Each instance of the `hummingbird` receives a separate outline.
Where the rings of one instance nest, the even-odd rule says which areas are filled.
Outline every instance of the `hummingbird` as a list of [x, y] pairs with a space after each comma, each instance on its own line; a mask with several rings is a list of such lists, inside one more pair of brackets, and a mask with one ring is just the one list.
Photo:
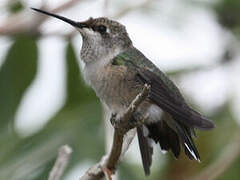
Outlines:
[[84, 64], [84, 75], [86, 80], [93, 89], [102, 102], [106, 105], [111, 113], [121, 116], [135, 98], [142, 90], [146, 83], [151, 86], [149, 95], [138, 107], [132, 118], [133, 120], [138, 121], [146, 117], [143, 125], [137, 127], [137, 133], [143, 167], [145, 175], [149, 175], [152, 162], [153, 147], [151, 141], [159, 144], [161, 149], [165, 151], [171, 151], [176, 158], [178, 158], [182, 149], [189, 159], [200, 161], [200, 156], [198, 150], [193, 141], [193, 137], [196, 137], [195, 129], [204, 130], [209, 130], [215, 127], [214, 123], [206, 117], [202, 115], [187, 104], [182, 94], [175, 84], [146, 57], [134, 46], [126, 30], [125, 26], [118, 22], [105, 17], [93, 18], [80, 22], [71, 20], [65, 17], [45, 11], [40, 9], [32, 8], [33, 10], [59, 19], [73, 26], [81, 34], [83, 42], [80, 53], [80, 57]]

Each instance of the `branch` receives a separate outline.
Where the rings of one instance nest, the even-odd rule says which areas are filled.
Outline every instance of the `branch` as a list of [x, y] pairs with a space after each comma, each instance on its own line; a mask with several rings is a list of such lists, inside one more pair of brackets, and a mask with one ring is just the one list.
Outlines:
[[123, 139], [124, 135], [131, 129], [134, 128], [143, 123], [143, 120], [140, 122], [135, 123], [135, 127], [131, 121], [133, 114], [141, 103], [146, 99], [150, 91], [150, 86], [146, 84], [145, 84], [143, 89], [141, 93], [138, 95], [136, 97], [129, 106], [127, 110], [123, 115], [123, 116], [118, 119], [117, 120], [116, 115], [112, 115], [111, 120], [114, 124], [114, 129], [115, 127], [114, 133], [113, 142], [110, 154], [106, 156], [106, 158], [103, 157], [101, 161], [97, 164], [90, 168], [80, 179], [81, 180], [99, 180], [106, 176], [108, 180], [112, 180], [111, 175], [115, 173], [118, 164], [120, 159], [121, 151], [122, 153]]
[[230, 167], [240, 154], [240, 134], [238, 133], [237, 133], [231, 144], [226, 147], [224, 151], [217, 160], [207, 167], [199, 174], [195, 177], [191, 178], [193, 180], [199, 180], [206, 179], [204, 180], [212, 179], [216, 179], [219, 177]]
[[[38, 29], [40, 26], [49, 16], [39, 15], [39, 14], [34, 16], [30, 20], [26, 15], [26, 11], [31, 11], [27, 9], [25, 9], [27, 10], [20, 13], [19, 13], [8, 18], [5, 22], [5, 23], [0, 25], [0, 35], [15, 35], [21, 33], [26, 33], [33, 34], [38, 32]], [[82, 0], [71, 0], [66, 2], [51, 10], [50, 11], [54, 13], [65, 10], [72, 7], [73, 6], [77, 3], [81, 1]], [[48, 9], [47, 7], [43, 6], [42, 5], [41, 9]]]
[[72, 151], [71, 147], [67, 146], [69, 145], [64, 145], [59, 148], [59, 151], [57, 159], [49, 175], [48, 180], [60, 180], [62, 176], [64, 171], [68, 164]]

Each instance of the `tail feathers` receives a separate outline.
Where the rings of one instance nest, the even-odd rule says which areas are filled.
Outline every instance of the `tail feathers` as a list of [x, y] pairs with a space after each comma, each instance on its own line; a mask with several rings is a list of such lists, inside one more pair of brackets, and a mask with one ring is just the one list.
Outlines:
[[166, 150], [167, 151], [171, 150], [176, 158], [178, 158], [180, 154], [181, 148], [181, 143], [186, 155], [192, 160], [193, 159], [200, 161], [200, 156], [196, 147], [193, 141], [192, 136], [196, 136], [195, 135], [194, 129], [187, 127], [184, 125], [176, 122], [176, 131], [175, 131], [167, 125], [167, 124], [163, 119], [159, 122], [147, 125], [147, 127], [149, 130], [149, 137], [153, 139], [156, 143], [159, 143], [162, 150]]
[[200, 156], [198, 151], [196, 147], [192, 138], [192, 132], [194, 132], [194, 131], [184, 125], [182, 125], [178, 123], [176, 123], [176, 128], [177, 132], [180, 137], [185, 149], [185, 153], [189, 158], [190, 159], [194, 159], [200, 162]]
[[171, 150], [176, 158], [178, 158], [180, 154], [180, 143], [179, 138], [175, 131], [170, 128], [165, 122], [166, 121], [161, 120], [160, 122], [147, 125], [147, 127], [149, 130], [149, 137], [151, 138], [157, 143], [159, 142], [161, 149], [167, 151]]
[[143, 130], [143, 126], [139, 126], [141, 127], [137, 127], [137, 131], [139, 144], [142, 160], [142, 162], [144, 170], [146, 176], [150, 175], [150, 167], [152, 163], [152, 159], [153, 149], [151, 145], [149, 144], [149, 140], [147, 136], [144, 135]]

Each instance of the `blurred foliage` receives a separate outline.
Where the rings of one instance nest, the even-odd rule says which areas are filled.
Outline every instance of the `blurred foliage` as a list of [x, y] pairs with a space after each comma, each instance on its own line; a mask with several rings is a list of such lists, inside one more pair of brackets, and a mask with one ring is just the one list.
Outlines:
[[23, 2], [22, 2], [19, 0], [15, 0], [13, 1], [9, 1], [8, 6], [7, 7], [9, 12], [13, 13], [17, 13], [24, 9], [24, 7]]
[[[0, 151], [0, 179], [15, 180], [28, 180], [32, 179], [39, 180], [47, 179], [48, 174], [54, 163], [59, 147], [64, 144], [69, 144], [73, 149], [72, 158], [66, 172], [69, 172], [73, 167], [81, 162], [89, 161], [98, 162], [104, 153], [104, 130], [102, 118], [103, 115], [101, 105], [93, 90], [86, 86], [81, 75], [78, 63], [78, 59], [73, 47], [71, 40], [66, 43], [65, 51], [66, 77], [66, 98], [65, 103], [62, 107], [48, 122], [41, 130], [30, 136], [26, 137], [19, 136], [14, 128], [14, 120], [17, 110], [22, 99], [28, 88], [33, 82], [37, 74], [39, 53], [38, 52], [38, 43], [39, 39], [29, 35], [21, 35], [12, 37], [13, 43], [9, 49], [3, 64], [0, 68], [0, 142], [1, 146]], [[231, 98], [226, 103], [211, 114], [211, 118], [216, 122], [217, 127], [215, 130], [207, 132], [198, 132], [198, 139], [196, 142], [202, 157], [202, 163], [188, 160], [185, 156], [181, 155], [177, 162], [169, 152], [165, 157], [161, 157], [166, 163], [162, 166], [158, 166], [152, 169], [152, 175], [145, 179], [142, 167], [138, 165], [129, 164], [129, 162], [122, 162], [119, 170], [120, 179], [126, 180], [149, 179], [147, 180], [168, 179], [185, 179], [196, 174], [205, 168], [219, 157], [224, 149], [231, 141], [232, 135], [239, 131], [238, 126], [232, 112]], [[208, 5], [216, 14], [220, 25], [237, 37], [240, 35], [240, 0], [217, 0], [214, 6]], [[240, 179], [240, 159], [239, 157], [233, 165], [219, 178], [219, 180]], [[198, 71], [209, 69], [209, 67], [192, 67], [185, 69], [177, 69], [168, 73], [169, 75], [177, 77], [181, 75]], [[10, 2], [7, 8], [10, 12], [14, 13], [18, 12], [24, 8], [23, 2], [19, 0]], [[229, 54], [227, 54], [225, 59], [229, 59]]]
[[[74, 150], [71, 163], [69, 169], [81, 161], [91, 158], [95, 161], [99, 160], [104, 152], [104, 133], [101, 122], [102, 115], [100, 102], [96, 97], [93, 91], [87, 87], [80, 76], [79, 68], [74, 50], [70, 42], [66, 48], [67, 82], [67, 94], [66, 103], [41, 131], [29, 137], [25, 138], [18, 137], [12, 128], [9, 129], [9, 125], [12, 124], [15, 112], [24, 92], [33, 79], [36, 73], [37, 55], [37, 40], [29, 37], [16, 38], [15, 42], [10, 49], [4, 64], [1, 69], [0, 74], [0, 89], [1, 99], [0, 103], [1, 117], [1, 127], [0, 142], [5, 145], [0, 150], [0, 179], [46, 179], [55, 159], [59, 146], [65, 144], [69, 144]], [[92, 113], [88, 113], [91, 108]]]
[[240, 1], [236, 0], [219, 0], [221, 1], [217, 3], [215, 9], [218, 16], [219, 21], [224, 27], [229, 28], [233, 30], [236, 28], [239, 28], [240, 24], [240, 10], [239, 12], [240, 6]]
[[12, 122], [14, 115], [19, 104], [23, 94], [34, 78], [36, 73], [37, 65], [38, 52], [36, 43], [35, 39], [27, 37], [17, 37], [15, 42], [9, 50], [5, 62], [1, 68], [0, 73], [0, 96], [1, 102], [0, 100], [1, 127], [8, 126], [10, 122]]

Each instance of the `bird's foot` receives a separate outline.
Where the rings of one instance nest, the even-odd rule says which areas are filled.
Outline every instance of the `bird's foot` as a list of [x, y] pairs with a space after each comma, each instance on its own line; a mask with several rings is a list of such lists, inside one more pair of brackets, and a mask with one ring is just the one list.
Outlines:
[[130, 122], [129, 123], [130, 129], [141, 126], [143, 123], [143, 121], [141, 120], [137, 120], [133, 118], [132, 118]]
[[146, 120], [147, 118], [148, 120], [149, 114], [145, 114], [144, 116], [139, 114], [135, 114], [135, 118], [132, 118], [130, 122], [128, 123], [130, 123], [130, 127], [135, 128], [135, 127], [139, 127], [139, 126], [143, 125]]
[[123, 133], [123, 134], [127, 131], [134, 128], [141, 126], [146, 120], [147, 118], [148, 120], [149, 114], [147, 114], [144, 116], [143, 116], [139, 114], [134, 114], [136, 115], [135, 118], [131, 117], [127, 117], [130, 118], [129, 120], [125, 119], [121, 116], [119, 114], [113, 113], [112, 114], [110, 120], [111, 123], [114, 128], [120, 130], [118, 131]]

